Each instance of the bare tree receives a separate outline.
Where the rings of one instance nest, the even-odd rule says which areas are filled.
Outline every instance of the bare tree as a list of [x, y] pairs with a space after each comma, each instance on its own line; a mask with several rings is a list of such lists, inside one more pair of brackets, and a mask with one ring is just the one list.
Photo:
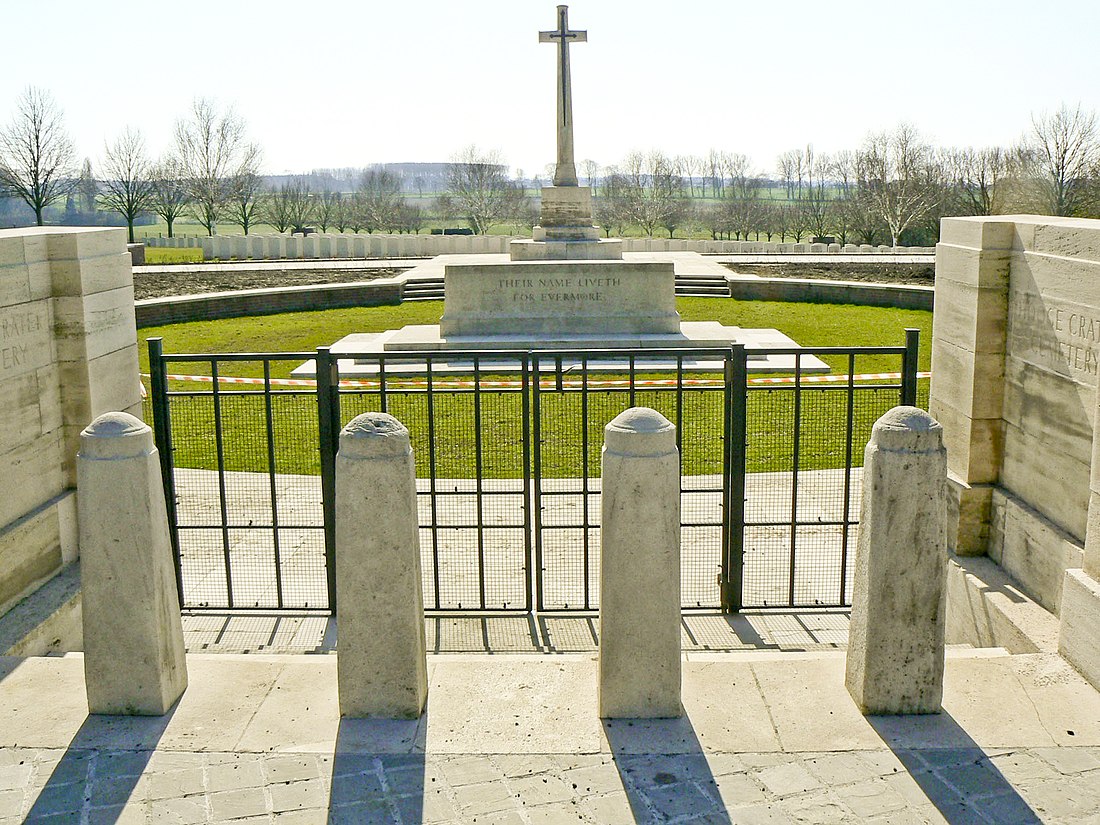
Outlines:
[[395, 219], [395, 224], [399, 231], [411, 234], [418, 234], [423, 226], [425, 221], [424, 211], [420, 205], [415, 205], [406, 203], [402, 203]]
[[784, 242], [789, 226], [790, 208], [784, 204], [771, 200], [764, 207], [765, 212], [763, 226], [766, 237], [769, 242], [775, 237], [780, 242]]
[[787, 233], [793, 237], [795, 243], [801, 243], [804, 236], [810, 231], [811, 217], [804, 198], [800, 198], [793, 203], [785, 207], [787, 214]]
[[1095, 112], [1083, 110], [1079, 105], [1071, 110], [1064, 104], [1057, 112], [1032, 117], [1031, 132], [1023, 148], [1024, 159], [1030, 161], [1040, 186], [1046, 211], [1056, 216], [1072, 216], [1085, 213], [1094, 201], [1095, 181], [1100, 171], [1100, 143]]
[[94, 216], [98, 208], [99, 185], [96, 179], [90, 158], [85, 158], [76, 185], [76, 191], [79, 195], [79, 211], [87, 215]]
[[610, 237], [613, 230], [618, 230], [617, 234], [621, 234], [623, 228], [629, 221], [629, 183], [624, 175], [615, 167], [608, 167], [604, 172], [600, 195], [593, 200], [593, 220], [605, 231], [605, 236]]
[[401, 210], [405, 203], [403, 193], [403, 182], [400, 175], [383, 167], [373, 167], [364, 172], [359, 181], [357, 189], [357, 207], [361, 214], [360, 219], [369, 232], [393, 228], [399, 221]]
[[724, 182], [725, 154], [711, 148], [706, 159], [706, 170], [702, 192], [702, 197], [706, 198], [706, 191], [705, 182], [708, 177], [712, 188], [712, 197], [723, 197]]
[[788, 200], [796, 200], [801, 197], [801, 192], [809, 169], [813, 162], [813, 153], [812, 146], [808, 145], [804, 151], [796, 149], [788, 150], [777, 157], [777, 171], [786, 188], [786, 196]]
[[683, 178], [677, 171], [673, 161], [657, 150], [644, 155], [638, 152], [629, 154], [624, 162], [623, 175], [623, 191], [629, 213], [629, 222], [639, 226], [650, 238], [659, 226], [671, 232], [682, 222], [686, 209]]
[[151, 164], [147, 154], [144, 139], [139, 130], [127, 127], [112, 144], [105, 145], [104, 155], [100, 165], [103, 177], [102, 201], [107, 208], [121, 215], [127, 224], [130, 244], [134, 242], [134, 222], [139, 215], [154, 210], [155, 190]]
[[342, 193], [325, 190], [315, 200], [313, 213], [314, 219], [322, 233], [326, 233], [342, 207]]
[[213, 235], [232, 191], [233, 177], [258, 172], [260, 153], [259, 147], [247, 141], [245, 123], [230, 109], [220, 110], [212, 100], [195, 99], [188, 119], [177, 121], [175, 134], [176, 150], [184, 170], [196, 219]]
[[587, 184], [593, 191], [593, 195], [596, 195], [597, 184], [600, 171], [600, 167], [598, 163], [591, 159], [584, 159], [581, 164]]
[[37, 225], [43, 225], [45, 208], [55, 201], [66, 197], [72, 192], [75, 181], [75, 150], [64, 127], [62, 113], [48, 92], [32, 86], [27, 88], [17, 103], [16, 113], [11, 123], [0, 132], [0, 185], [24, 201], [34, 212]]
[[827, 156], [813, 157], [812, 152], [808, 147], [807, 155], [810, 165], [807, 175], [807, 183], [802, 193], [799, 204], [806, 216], [808, 227], [814, 237], [829, 236], [833, 221], [833, 202], [829, 196], [828, 172], [830, 168], [830, 162]]
[[287, 232], [293, 226], [290, 215], [289, 194], [292, 184], [288, 182], [267, 192], [263, 200], [263, 216], [265, 221], [279, 233]]
[[1008, 154], [998, 146], [980, 150], [972, 147], [957, 149], [946, 149], [943, 154], [946, 175], [951, 182], [952, 211], [961, 215], [996, 215], [1003, 200], [1000, 185], [1007, 173]]
[[168, 237], [173, 237], [174, 224], [190, 207], [190, 198], [184, 170], [178, 158], [170, 155], [161, 159], [151, 171], [151, 182], [152, 186], [151, 209], [166, 222]]
[[309, 224], [312, 219], [313, 202], [308, 185], [300, 177], [286, 182], [269, 192], [264, 201], [263, 218], [280, 233], [299, 229]]
[[229, 181], [225, 216], [229, 222], [242, 228], [243, 234], [247, 236], [251, 228], [260, 221], [262, 212], [262, 201], [264, 190], [260, 176], [251, 170], [243, 170], [232, 176]]
[[481, 152], [476, 146], [471, 145], [458, 152], [447, 165], [446, 172], [448, 191], [455, 208], [466, 216], [476, 234], [485, 234], [490, 227], [508, 217], [514, 208], [514, 191], [517, 187], [506, 175], [507, 167], [498, 151]]
[[888, 228], [893, 246], [897, 246], [902, 233], [922, 215], [940, 195], [940, 176], [932, 157], [931, 147], [923, 141], [914, 127], [902, 122], [893, 132], [868, 135], [860, 154], [861, 178], [869, 199]]

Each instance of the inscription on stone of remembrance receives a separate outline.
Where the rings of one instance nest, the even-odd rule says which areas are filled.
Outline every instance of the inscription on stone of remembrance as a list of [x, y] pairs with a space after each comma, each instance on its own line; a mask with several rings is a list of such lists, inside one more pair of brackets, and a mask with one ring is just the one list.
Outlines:
[[1100, 369], [1100, 314], [1090, 308], [1051, 300], [1044, 301], [1033, 295], [1020, 295], [1010, 303], [1009, 334], [1009, 348], [1012, 355], [1034, 361], [1038, 365], [1065, 375], [1067, 371], [1084, 380], [1086, 376], [1096, 378]]
[[30, 309], [24, 306], [4, 310], [0, 310], [0, 375], [14, 375], [43, 365], [49, 360], [49, 333], [47, 321], [41, 309]]
[[575, 304], [606, 303], [609, 297], [608, 290], [622, 287], [622, 279], [617, 277], [579, 276], [575, 277], [503, 278], [498, 279], [498, 285], [501, 291], [508, 296], [511, 303], [522, 305], [551, 304]]

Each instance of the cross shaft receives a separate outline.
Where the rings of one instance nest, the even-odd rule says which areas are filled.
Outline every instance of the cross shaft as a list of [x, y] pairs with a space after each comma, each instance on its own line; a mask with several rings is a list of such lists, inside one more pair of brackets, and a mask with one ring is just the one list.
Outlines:
[[568, 26], [567, 13], [568, 5], [557, 6], [558, 28], [550, 31], [540, 31], [539, 36], [539, 43], [557, 43], [559, 47], [557, 66], [557, 159], [553, 184], [557, 186], [577, 186], [578, 182], [575, 165], [573, 141], [571, 80], [570, 76], [568, 47], [571, 42], [587, 42], [587, 32], [570, 30]]

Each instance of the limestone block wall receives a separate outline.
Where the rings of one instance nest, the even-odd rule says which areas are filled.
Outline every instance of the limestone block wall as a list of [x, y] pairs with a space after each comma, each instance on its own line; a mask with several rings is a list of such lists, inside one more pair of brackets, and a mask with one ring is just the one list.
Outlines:
[[944, 219], [937, 253], [930, 412], [943, 424], [958, 513], [958, 528], [953, 547], [959, 554], [988, 555], [1001, 565], [1031, 597], [1053, 613], [1059, 611], [1065, 569], [1080, 567], [1085, 539], [1094, 428], [1093, 414], [1100, 361], [1100, 221], [1030, 216]]
[[[461, 235], [373, 234], [323, 234], [306, 236], [267, 235], [233, 236], [197, 236], [179, 235], [172, 238], [147, 238], [146, 246], [168, 248], [202, 248], [204, 260], [254, 259], [431, 257], [443, 254], [508, 253], [510, 241], [520, 238], [500, 235], [465, 236]], [[629, 238], [623, 240], [625, 252], [655, 252], [686, 251], [708, 254], [864, 254], [930, 255], [936, 251], [928, 247], [890, 247], [886, 246], [701, 240], [697, 239]]]
[[131, 262], [124, 229], [46, 228], [0, 230], [0, 615], [78, 555], [75, 501], [75, 462], [80, 430], [102, 411], [123, 410], [141, 415]]

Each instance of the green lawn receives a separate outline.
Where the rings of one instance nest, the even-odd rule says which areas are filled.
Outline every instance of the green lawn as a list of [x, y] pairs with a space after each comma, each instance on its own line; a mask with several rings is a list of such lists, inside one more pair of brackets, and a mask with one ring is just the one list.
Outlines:
[[203, 259], [202, 249], [196, 248], [167, 248], [145, 247], [145, 260], [147, 264], [197, 263], [201, 263]]
[[[417, 302], [394, 306], [331, 310], [172, 325], [140, 330], [141, 339], [161, 335], [167, 353], [306, 352], [354, 332], [378, 331], [408, 324], [438, 323], [443, 302]], [[716, 320], [728, 325], [777, 328], [805, 346], [899, 346], [907, 326], [921, 329], [920, 369], [927, 370], [930, 362], [931, 312], [847, 306], [734, 301], [720, 298], [680, 298], [676, 302], [683, 320]], [[523, 475], [522, 395], [511, 390], [482, 391], [478, 410], [468, 389], [443, 385], [432, 395], [437, 476], [462, 478], [474, 475], [477, 452], [475, 415], [480, 416], [483, 472], [490, 477], [515, 478]], [[576, 477], [585, 472], [597, 476], [603, 425], [630, 403], [626, 390], [609, 388], [590, 391], [585, 403], [578, 392], [541, 390], [543, 477]], [[682, 420], [682, 460], [685, 474], [720, 473], [723, 394], [717, 390], [700, 388], [683, 391], [638, 389], [634, 403], [659, 408], [669, 418]], [[794, 452], [794, 394], [788, 386], [758, 386], [749, 392], [749, 471], [790, 470]], [[799, 468], [818, 469], [843, 466], [848, 448], [845, 421], [847, 393], [836, 389], [802, 393], [800, 408]], [[264, 421], [267, 414], [262, 394], [232, 394], [259, 388], [223, 385], [222, 411], [225, 467], [232, 470], [265, 471], [268, 463]], [[310, 390], [281, 394], [273, 401], [275, 469], [287, 473], [318, 473], [315, 404]], [[197, 394], [173, 399], [173, 433], [177, 467], [216, 467], [212, 395], [208, 384], [173, 381], [170, 388]], [[429, 454], [428, 399], [421, 387], [404, 385], [387, 391], [387, 408], [411, 428], [419, 473], [427, 475]], [[872, 422], [897, 401], [896, 391], [859, 390], [854, 401], [853, 461], [859, 465]], [[343, 394], [342, 419], [381, 407], [377, 389]], [[858, 356], [856, 373], [894, 372], [900, 369], [899, 356]], [[221, 363], [220, 375], [263, 377], [260, 362]], [[201, 364], [169, 363], [170, 374], [209, 374]], [[272, 362], [271, 377], [287, 377], [300, 359]], [[848, 373], [847, 356], [826, 356], [834, 372]], [[142, 344], [142, 373], [148, 373], [147, 350]]]

